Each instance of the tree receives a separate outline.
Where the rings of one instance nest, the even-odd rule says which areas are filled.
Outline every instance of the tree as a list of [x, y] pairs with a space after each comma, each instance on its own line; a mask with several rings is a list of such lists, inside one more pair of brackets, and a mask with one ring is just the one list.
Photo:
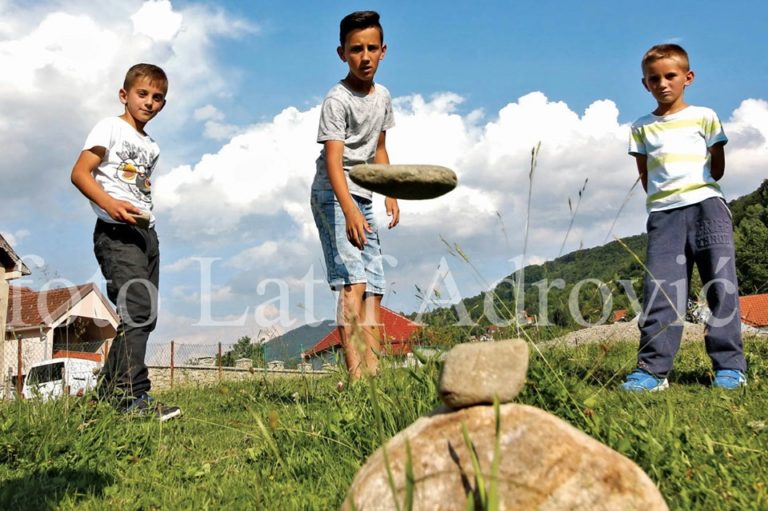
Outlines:
[[232, 348], [222, 355], [222, 366], [235, 367], [235, 361], [239, 359], [246, 358], [252, 360], [254, 367], [263, 367], [265, 362], [264, 346], [259, 343], [253, 343], [249, 336], [244, 336], [239, 338]]
[[748, 206], [745, 213], [735, 230], [734, 237], [736, 249], [736, 266], [741, 294], [755, 294], [768, 291], [768, 252], [768, 210], [760, 204]]

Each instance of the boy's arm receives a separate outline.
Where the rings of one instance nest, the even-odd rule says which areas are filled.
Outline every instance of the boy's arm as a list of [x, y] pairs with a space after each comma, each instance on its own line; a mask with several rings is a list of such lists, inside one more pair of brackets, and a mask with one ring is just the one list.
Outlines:
[[137, 224], [131, 213], [140, 214], [141, 212], [137, 207], [126, 201], [114, 199], [98, 184], [93, 176], [93, 172], [103, 160], [106, 151], [104, 147], [96, 146], [82, 151], [71, 172], [71, 181], [78, 190], [90, 200], [107, 212], [112, 219], [124, 223]]
[[647, 184], [647, 155], [635, 153], [634, 155], [639, 174], [641, 183], [647, 194]]
[[723, 177], [725, 168], [724, 141], [713, 145], [708, 149], [711, 156], [710, 165], [710, 170], [712, 178], [716, 181], [718, 181]]
[[[391, 229], [395, 227], [399, 222], [400, 212], [398, 203], [396, 198], [385, 197], [385, 206], [387, 214], [391, 219], [388, 228]], [[390, 164], [386, 144], [386, 132], [384, 131], [380, 133], [374, 158], [374, 163], [386, 164]]]
[[362, 250], [367, 242], [366, 231], [371, 234], [373, 231], [351, 196], [344, 173], [342, 162], [343, 160], [344, 142], [335, 140], [324, 141], [326, 165], [329, 181], [345, 217], [347, 238], [354, 246]]

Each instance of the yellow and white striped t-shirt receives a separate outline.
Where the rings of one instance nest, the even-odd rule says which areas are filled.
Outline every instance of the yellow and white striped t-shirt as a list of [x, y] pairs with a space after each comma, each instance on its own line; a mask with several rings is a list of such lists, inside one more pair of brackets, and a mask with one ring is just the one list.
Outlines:
[[722, 191], [711, 175], [709, 147], [719, 143], [726, 143], [727, 139], [717, 114], [707, 107], [688, 106], [682, 110], [668, 116], [658, 116], [651, 114], [642, 117], [632, 124], [628, 152], [632, 155], [647, 155], [648, 184], [646, 205], [648, 212], [677, 208], [697, 203], [711, 197], [723, 197]]

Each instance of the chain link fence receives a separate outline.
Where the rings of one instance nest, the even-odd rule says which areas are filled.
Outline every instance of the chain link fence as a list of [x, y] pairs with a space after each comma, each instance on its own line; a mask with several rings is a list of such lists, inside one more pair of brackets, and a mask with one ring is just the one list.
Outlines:
[[[240, 342], [230, 343], [188, 344], [171, 341], [163, 343], [148, 343], [145, 360], [150, 369], [150, 376], [153, 381], [153, 389], [173, 388], [175, 384], [187, 383], [208, 384], [234, 379], [242, 379], [255, 374], [276, 375], [324, 374], [329, 367], [326, 363], [323, 367], [300, 361], [267, 361], [264, 348], [261, 344]], [[69, 344], [53, 343], [43, 334], [28, 335], [13, 333], [2, 344], [0, 351], [0, 399], [12, 399], [21, 393], [26, 376], [33, 365], [51, 358], [72, 356], [76, 358], [88, 358], [103, 364], [107, 354], [107, 345], [102, 342]]]
[[0, 352], [0, 398], [9, 399], [21, 392], [25, 376], [33, 365], [49, 358], [50, 349], [49, 342], [45, 336], [28, 337], [21, 335], [14, 334], [2, 342], [2, 348]]
[[153, 388], [158, 389], [172, 388], [177, 384], [212, 384], [227, 380], [242, 380], [256, 375], [273, 376], [308, 375], [321, 375], [327, 372], [328, 366], [318, 367], [306, 362], [296, 361], [267, 361], [264, 346], [258, 343], [240, 342], [228, 343], [191, 344], [172, 341], [167, 343], [148, 343], [145, 360], [150, 372]]

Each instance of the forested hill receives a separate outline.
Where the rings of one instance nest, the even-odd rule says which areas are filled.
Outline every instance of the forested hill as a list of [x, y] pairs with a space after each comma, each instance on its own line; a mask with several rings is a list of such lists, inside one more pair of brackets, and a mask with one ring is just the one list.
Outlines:
[[735, 239], [737, 255], [736, 261], [739, 280], [740, 291], [742, 295], [758, 294], [768, 292], [768, 180], [765, 180], [756, 191], [732, 201], [730, 205], [733, 215], [735, 230]]
[[[532, 284], [546, 280], [549, 284], [558, 279], [564, 280], [564, 289], [553, 288], [548, 292], [547, 317], [554, 323], [567, 327], [573, 321], [567, 301], [575, 285], [588, 279], [602, 282], [611, 293], [612, 309], [630, 308], [630, 298], [622, 281], [632, 280], [635, 294], [640, 296], [647, 238], [644, 233], [608, 243], [602, 246], [575, 251], [541, 265], [530, 265], [524, 268], [525, 296], [523, 307], [529, 315], [540, 317], [539, 288]], [[740, 294], [745, 295], [768, 292], [768, 179], [754, 192], [730, 202], [734, 223], [737, 254], [737, 269], [740, 281]], [[508, 317], [514, 308], [514, 281], [518, 276], [512, 274], [494, 288], [494, 309], [489, 311], [489, 301], [484, 294], [465, 299], [462, 303], [472, 318], [482, 324], [489, 321], [487, 316]], [[599, 318], [604, 311], [598, 288], [595, 284], [582, 284], [578, 300], [581, 314], [588, 320]], [[455, 307], [440, 309], [424, 314], [421, 319], [428, 324], [447, 324], [458, 318]], [[694, 275], [694, 292], [698, 287], [698, 277]]]

